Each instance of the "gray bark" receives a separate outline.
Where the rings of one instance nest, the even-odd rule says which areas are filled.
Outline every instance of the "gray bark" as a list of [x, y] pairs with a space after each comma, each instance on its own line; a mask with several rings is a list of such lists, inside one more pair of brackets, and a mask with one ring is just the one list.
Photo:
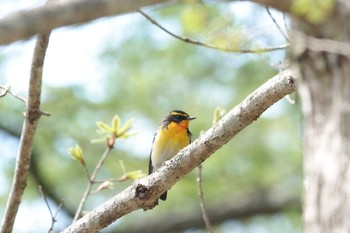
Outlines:
[[[300, 68], [302, 79], [298, 86], [298, 91], [302, 101], [305, 133], [304, 138], [304, 210], [305, 232], [309, 233], [332, 232], [350, 232], [350, 112], [350, 55], [333, 53], [326, 48], [321, 51], [312, 51], [312, 46], [307, 45], [307, 40], [303, 42], [299, 40], [294, 43], [294, 59]], [[336, 7], [325, 22], [319, 25], [313, 25], [303, 21], [296, 22], [296, 30], [300, 30], [308, 35], [316, 38], [344, 42], [350, 42], [350, 10], [338, 0]]]

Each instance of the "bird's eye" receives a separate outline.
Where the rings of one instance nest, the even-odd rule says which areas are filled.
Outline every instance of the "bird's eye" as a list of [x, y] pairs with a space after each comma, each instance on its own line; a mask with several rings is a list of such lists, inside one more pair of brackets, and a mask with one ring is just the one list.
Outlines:
[[173, 117], [174, 121], [179, 122], [181, 122], [183, 119], [181, 115], [173, 115]]

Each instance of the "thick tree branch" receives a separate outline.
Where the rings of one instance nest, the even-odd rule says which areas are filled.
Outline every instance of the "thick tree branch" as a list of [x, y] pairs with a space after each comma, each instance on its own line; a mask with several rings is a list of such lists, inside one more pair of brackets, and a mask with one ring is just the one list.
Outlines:
[[[143, 7], [168, 2], [168, 0], [98, 0], [76, 0], [74, 1], [63, 1], [60, 3], [52, 4], [28, 10], [23, 10], [15, 12], [0, 19], [0, 45], [8, 44], [15, 41], [25, 39], [36, 34], [43, 33], [59, 27], [82, 23], [103, 17], [115, 15], [120, 15], [126, 13], [135, 12]], [[293, 1], [289, 0], [279, 1], [281, 0], [249, 0], [262, 5], [274, 8], [283, 12], [289, 12]]]
[[28, 10], [24, 10], [13, 13], [1, 19], [0, 20], [0, 44], [7, 44], [19, 40], [27, 38], [36, 34], [47, 32], [55, 28], [75, 24], [87, 22], [102, 17], [127, 13], [136, 11], [142, 7], [159, 3], [167, 2], [164, 0], [85, 0], [78, 0], [74, 1], [65, 1], [61, 3], [52, 4]]
[[160, 195], [165, 191], [169, 189], [178, 181], [188, 173], [195, 168], [221, 147], [225, 144], [244, 128], [259, 118], [264, 111], [286, 95], [295, 91], [295, 75], [290, 71], [284, 71], [268, 81], [250, 95], [240, 104], [233, 109], [198, 139], [178, 153], [175, 157], [170, 160], [165, 162], [161, 168], [147, 177], [140, 179], [108, 201], [98, 207], [67, 228], [64, 232], [96, 232], [112, 223], [119, 218], [133, 211], [141, 208], [145, 209], [149, 209], [154, 207]]
[[293, 30], [291, 31], [291, 35], [293, 42], [295, 51], [301, 54], [301, 53], [305, 52], [306, 48], [316, 52], [325, 52], [338, 54], [343, 55], [349, 58], [350, 58], [350, 43], [344, 41], [340, 41], [324, 38], [317, 38], [310, 36], [307, 35], [299, 31]]
[[42, 75], [44, 60], [49, 39], [50, 33], [38, 35], [37, 42], [35, 47], [31, 70], [29, 85], [29, 91], [26, 106], [25, 118], [21, 135], [19, 148], [17, 157], [14, 177], [9, 197], [2, 222], [1, 233], [8, 233], [12, 232], [13, 227], [17, 212], [26, 186], [29, 169], [33, 147], [34, 137], [39, 119], [41, 115], [40, 107], [40, 103], [42, 79]]
[[282, 0], [284, 1], [276, 0], [248, 0], [254, 2], [267, 7], [271, 7], [276, 9], [277, 10], [284, 12], [290, 13], [291, 7], [293, 3], [293, 0]]
[[[272, 191], [261, 191], [236, 198], [231, 198], [224, 200], [220, 200], [220, 202], [213, 204], [211, 208], [206, 209], [212, 224], [218, 224], [231, 219], [241, 219], [260, 214], [271, 214], [284, 211], [289, 208], [293, 208], [300, 211], [301, 207], [300, 198], [284, 196]], [[190, 228], [204, 228], [202, 215], [201, 215], [199, 210], [195, 212], [179, 213], [178, 214], [170, 213], [166, 215], [163, 215], [155, 219], [144, 219], [134, 224], [130, 227], [122, 230], [116, 230], [115, 233], [136, 233], [140, 232], [145, 233], [151, 233], [155, 232], [159, 233], [176, 232], [181, 232]]]

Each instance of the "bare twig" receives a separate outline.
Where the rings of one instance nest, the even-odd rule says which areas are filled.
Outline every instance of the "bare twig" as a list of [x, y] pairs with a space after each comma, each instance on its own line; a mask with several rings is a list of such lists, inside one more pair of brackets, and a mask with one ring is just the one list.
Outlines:
[[73, 222], [77, 221], [81, 216], [80, 216], [85, 203], [88, 197], [91, 193], [92, 187], [95, 182], [95, 179], [97, 175], [105, 160], [110, 152], [112, 148], [111, 147], [107, 147], [100, 159], [94, 170], [93, 174], [89, 178], [89, 173], [86, 167], [86, 165], [84, 165], [84, 170], [88, 178], [88, 185], [84, 193], [77, 210], [75, 216], [73, 220]]
[[230, 48], [220, 47], [208, 44], [188, 38], [185, 38], [175, 34], [164, 27], [158, 23], [158, 22], [143, 11], [139, 10], [137, 11], [141, 14], [148, 20], [162, 30], [173, 37], [187, 43], [205, 47], [208, 48], [222, 51], [226, 52], [237, 53], [258, 53], [271, 52], [277, 50], [281, 50], [285, 49], [290, 45], [286, 44], [272, 47], [268, 47], [256, 49], [244, 49]]
[[87, 214], [63, 231], [64, 233], [73, 232], [97, 232], [109, 225], [121, 217], [133, 211], [141, 208], [146, 209], [153, 208], [160, 195], [171, 188], [178, 181], [204, 161], [217, 150], [229, 141], [243, 129], [259, 118], [262, 113], [271, 106], [286, 95], [294, 92], [296, 77], [293, 72], [286, 70], [272, 78], [251, 94], [237, 106], [225, 115], [224, 117], [197, 139], [171, 159], [167, 161], [156, 171], [150, 175], [137, 180], [127, 188], [109, 200]]
[[285, 29], [288, 30], [289, 28], [287, 24], [287, 19], [286, 14], [287, 13], [283, 12], [283, 20]]
[[[26, 104], [27, 102], [27, 100], [23, 97], [17, 94], [12, 91], [10, 86], [0, 86], [0, 90], [1, 89], [4, 91], [0, 94], [0, 98], [3, 97], [4, 97], [8, 94], [10, 94], [21, 101]], [[50, 116], [51, 114], [47, 112], [40, 110], [39, 110], [41, 115]]]
[[268, 14], [277, 28], [280, 32], [282, 36], [286, 39], [287, 42], [290, 42], [289, 39], [282, 28], [279, 25], [276, 21], [274, 17], [272, 15], [270, 11], [268, 6], [265, 7]]
[[3, 97], [7, 95], [10, 89], [10, 87], [8, 86], [0, 86], [0, 90], [1, 88], [3, 90], [1, 94], [0, 93], [0, 97]]
[[39, 186], [39, 191], [49, 211], [51, 219], [51, 223], [50, 227], [47, 232], [49, 233], [53, 231], [53, 228], [56, 221], [57, 223], [57, 219], [56, 218], [59, 211], [63, 205], [63, 200], [61, 200], [59, 206], [57, 208], [55, 213], [53, 215], [53, 213], [49, 204], [46, 196], [42, 188], [42, 186]]
[[27, 102], [25, 98], [18, 95], [12, 91], [10, 86], [0, 86], [0, 89], [4, 90], [3, 91], [0, 95], [0, 97], [4, 97], [5, 96], [8, 94], [10, 94], [21, 101], [26, 104], [26, 102]]
[[50, 32], [39, 35], [35, 47], [31, 70], [29, 85], [28, 99], [26, 103], [26, 112], [17, 157], [14, 177], [10, 193], [2, 223], [1, 233], [8, 233], [12, 232], [13, 227], [17, 212], [26, 186], [32, 151], [34, 141], [34, 137], [39, 119], [42, 114], [40, 110], [40, 101], [42, 81], [42, 74], [45, 56], [49, 40]]
[[198, 167], [198, 174], [197, 178], [198, 190], [198, 194], [200, 198], [200, 204], [202, 215], [207, 231], [207, 232], [212, 233], [213, 231], [212, 224], [211, 226], [210, 220], [208, 216], [207, 211], [204, 200], [204, 196], [202, 186], [202, 165], [201, 163]]

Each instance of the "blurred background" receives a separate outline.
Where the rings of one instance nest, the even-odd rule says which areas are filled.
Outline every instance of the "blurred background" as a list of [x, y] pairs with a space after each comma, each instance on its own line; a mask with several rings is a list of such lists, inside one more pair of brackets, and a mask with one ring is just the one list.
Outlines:
[[[127, 172], [139, 170], [147, 174], [148, 158], [154, 133], [162, 118], [172, 109], [180, 109], [196, 117], [190, 127], [194, 139], [198, 138], [201, 131], [211, 128], [214, 109], [219, 106], [229, 111], [263, 83], [278, 73], [277, 64], [285, 64], [286, 51], [282, 50], [266, 53], [243, 54], [218, 51], [182, 42], [170, 36], [149, 22], [139, 12], [116, 17], [100, 19], [87, 24], [57, 29], [52, 33], [45, 63], [41, 110], [51, 113], [50, 117], [43, 116], [40, 120], [35, 142], [29, 181], [16, 221], [14, 232], [46, 232], [51, 223], [50, 215], [38, 188], [40, 184], [47, 196], [52, 209], [56, 210], [58, 204], [63, 198], [64, 204], [57, 217], [54, 232], [60, 231], [70, 224], [87, 184], [87, 180], [82, 166], [67, 153], [68, 148], [79, 144], [83, 150], [88, 169], [91, 173], [106, 147], [102, 144], [90, 144], [91, 139], [98, 138], [96, 121], [109, 123], [116, 113], [124, 123], [129, 119], [135, 119], [132, 130], [138, 132], [135, 136], [117, 141], [114, 149], [107, 159], [98, 176], [99, 180], [118, 178], [124, 174], [121, 162]], [[298, 102], [293, 106], [283, 99], [265, 112], [261, 117], [203, 163], [202, 178], [203, 191], [209, 216], [214, 226], [214, 232], [262, 233], [267, 232], [301, 232], [302, 225], [300, 203], [302, 184], [301, 151], [301, 119]], [[203, 4], [181, 3], [143, 10], [170, 31], [183, 36], [227, 49], [257, 49], [285, 44], [285, 39], [274, 24], [265, 8], [247, 2], [231, 3], [215, 3], [210, 1]], [[196, 179], [198, 171], [194, 170], [170, 190], [167, 201], [148, 211], [138, 210], [120, 219], [101, 232], [206, 232], [201, 215]], [[0, 146], [1, 150], [0, 171], [0, 216], [3, 215], [13, 176], [25, 105], [10, 94], [0, 99]], [[0, 86], [10, 85], [12, 91], [26, 97], [32, 54], [35, 42], [33, 38], [0, 47]], [[133, 182], [115, 182], [112, 189], [104, 190], [89, 197], [84, 211], [91, 210], [115, 195]], [[0, 17], [15, 11], [42, 5], [43, 1], [3, 0], [0, 4]], [[271, 10], [274, 17], [283, 29], [289, 20], [279, 13]]]

